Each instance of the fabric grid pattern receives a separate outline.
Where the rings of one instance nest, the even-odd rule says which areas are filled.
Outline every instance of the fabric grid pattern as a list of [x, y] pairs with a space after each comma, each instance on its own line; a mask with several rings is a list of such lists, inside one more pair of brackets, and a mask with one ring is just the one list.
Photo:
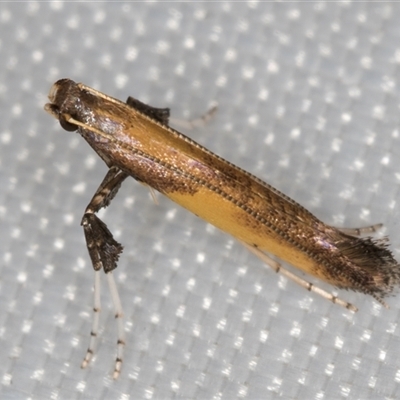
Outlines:
[[100, 332], [93, 362], [84, 371], [79, 367], [88, 345], [93, 303], [93, 273], [80, 223], [83, 211], [106, 172], [106, 166], [77, 134], [66, 132], [43, 109], [51, 84], [61, 78], [71, 78], [124, 101], [129, 95], [156, 107], [170, 107], [173, 118], [194, 119], [218, 102], [219, 110], [207, 126], [183, 132], [199, 143], [264, 180], [302, 204], [322, 220], [336, 226], [357, 227], [381, 222], [386, 225], [381, 234], [390, 236], [394, 255], [400, 260], [399, 198], [400, 170], [400, 84], [400, 4], [389, 2], [61, 2], [4, 2], [0, 4], [0, 182], [0, 356], [0, 398], [5, 399], [149, 399], [172, 398], [215, 399], [241, 398], [330, 399], [395, 399], [400, 397], [400, 359], [399, 296], [388, 299], [388, 311], [367, 296], [338, 290], [308, 277], [311, 281], [360, 307], [353, 315], [267, 269], [234, 240], [157, 194], [157, 205], [146, 188], [129, 178], [109, 208], [100, 214], [125, 249], [115, 274], [124, 309], [127, 341], [121, 377], [115, 382], [111, 377], [116, 348], [116, 329], [111, 300], [103, 278]]

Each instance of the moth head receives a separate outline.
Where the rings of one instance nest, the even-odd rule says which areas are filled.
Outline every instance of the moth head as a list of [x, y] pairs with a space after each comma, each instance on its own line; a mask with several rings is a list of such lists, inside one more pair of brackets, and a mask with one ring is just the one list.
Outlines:
[[72, 102], [76, 97], [77, 84], [69, 79], [61, 79], [54, 83], [50, 89], [48, 97], [51, 103], [46, 103], [44, 109], [52, 115], [57, 119], [58, 119], [62, 128], [68, 131], [76, 131], [78, 128], [78, 126], [70, 122], [71, 116], [68, 111], [70, 106]]

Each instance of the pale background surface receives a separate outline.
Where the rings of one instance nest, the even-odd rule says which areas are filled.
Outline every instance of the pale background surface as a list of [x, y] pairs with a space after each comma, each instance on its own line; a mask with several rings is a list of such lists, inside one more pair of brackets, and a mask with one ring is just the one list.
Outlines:
[[400, 350], [399, 297], [388, 299], [392, 309], [386, 311], [366, 296], [344, 292], [340, 295], [361, 308], [355, 316], [263, 268], [262, 264], [232, 239], [160, 196], [155, 206], [147, 189], [129, 179], [103, 218], [125, 248], [116, 276], [126, 316], [127, 343], [122, 374], [116, 383], [111, 378], [115, 350], [116, 330], [110, 297], [104, 289], [101, 333], [94, 362], [84, 371], [79, 367], [88, 343], [91, 320], [93, 275], [79, 222], [84, 209], [107, 169], [78, 135], [66, 132], [42, 109], [52, 82], [66, 76], [125, 100], [129, 94], [155, 106], [170, 106], [174, 117], [187, 119], [202, 114], [214, 101], [219, 103], [219, 112], [207, 127], [185, 133], [224, 157], [254, 173], [303, 204], [324, 221], [341, 226], [360, 226], [384, 221], [396, 256], [400, 260], [399, 202], [400, 166], [399, 110], [400, 100], [400, 4], [351, 2], [335, 3], [136, 3], [12, 2], [0, 4], [0, 223], [0, 398], [58, 399], [217, 398], [390, 399], [400, 398]]

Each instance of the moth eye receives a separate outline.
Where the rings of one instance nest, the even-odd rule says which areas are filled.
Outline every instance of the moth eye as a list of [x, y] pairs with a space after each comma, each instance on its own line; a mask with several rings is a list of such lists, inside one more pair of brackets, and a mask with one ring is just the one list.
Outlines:
[[70, 123], [70, 122], [67, 121], [63, 115], [59, 115], [59, 119], [60, 125], [61, 125], [63, 129], [70, 132], [75, 131], [78, 129], [78, 126]]

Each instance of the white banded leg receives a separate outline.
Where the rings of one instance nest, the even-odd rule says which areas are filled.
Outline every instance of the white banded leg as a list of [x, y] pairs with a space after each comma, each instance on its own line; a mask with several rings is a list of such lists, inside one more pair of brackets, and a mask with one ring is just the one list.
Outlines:
[[191, 130], [196, 128], [205, 126], [212, 118], [217, 110], [218, 106], [213, 106], [204, 114], [198, 118], [197, 118], [190, 120], [184, 120], [173, 118], [169, 118], [169, 123], [181, 129]]
[[265, 263], [272, 268], [275, 272], [280, 273], [292, 280], [309, 291], [313, 292], [332, 302], [341, 306], [354, 312], [358, 311], [357, 307], [341, 299], [305, 280], [292, 273], [288, 270], [282, 267], [281, 264], [271, 258], [263, 252], [257, 248], [246, 243], [241, 241], [242, 244]]
[[365, 234], [368, 234], [375, 233], [384, 226], [381, 223], [369, 226], [358, 228], [336, 228], [340, 231], [348, 235], [355, 236], [361, 236]]
[[94, 294], [94, 302], [93, 311], [92, 328], [90, 334], [90, 340], [88, 348], [85, 356], [81, 364], [81, 368], [86, 368], [93, 357], [95, 345], [99, 330], [99, 325], [101, 308], [101, 304], [100, 295], [101, 289], [100, 270], [95, 271]]
[[[123, 322], [123, 313], [122, 306], [115, 281], [111, 271], [106, 274], [114, 308], [118, 331], [117, 336], [117, 353], [113, 375], [113, 379], [117, 379], [120, 373], [123, 359], [123, 351], [125, 344], [125, 334]], [[86, 368], [90, 362], [93, 356], [97, 338], [98, 337], [101, 306], [100, 294], [101, 290], [101, 279], [100, 274], [103, 272], [99, 271], [95, 271], [94, 298], [94, 303], [93, 312], [94, 312], [91, 332], [89, 346], [83, 361], [82, 360], [81, 368]]]
[[117, 337], [117, 353], [115, 365], [113, 375], [113, 379], [117, 379], [120, 373], [122, 365], [123, 357], [123, 352], [125, 344], [125, 334], [123, 320], [123, 313], [122, 304], [118, 292], [116, 283], [114, 278], [112, 272], [106, 274], [109, 286], [110, 293], [111, 295], [115, 313], [115, 317], [117, 321], [117, 330], [118, 328]]
[[92, 358], [99, 329], [100, 307], [100, 274], [102, 270], [106, 273], [115, 311], [116, 318], [118, 318], [118, 330], [117, 353], [114, 370], [113, 377], [117, 378], [121, 370], [123, 349], [125, 343], [122, 316], [122, 308], [120, 300], [111, 271], [116, 268], [118, 259], [123, 249], [122, 245], [116, 241], [104, 222], [101, 221], [95, 214], [102, 208], [108, 206], [116, 194], [121, 184], [127, 175], [116, 167], [111, 167], [99, 187], [96, 191], [85, 211], [81, 224], [84, 230], [88, 250], [95, 273], [94, 296], [94, 313], [90, 340], [88, 349], [81, 365], [82, 369], [86, 367]]

